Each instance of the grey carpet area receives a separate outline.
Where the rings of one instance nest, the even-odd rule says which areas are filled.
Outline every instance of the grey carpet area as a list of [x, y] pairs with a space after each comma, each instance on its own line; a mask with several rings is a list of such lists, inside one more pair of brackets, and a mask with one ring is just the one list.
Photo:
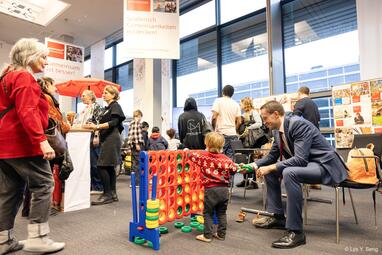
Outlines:
[[[179, 254], [183, 255], [206, 254], [216, 255], [221, 254], [252, 254], [355, 254], [373, 254], [382, 253], [382, 195], [377, 194], [377, 215], [379, 219], [379, 227], [375, 229], [371, 190], [353, 190], [359, 221], [359, 225], [355, 224], [349, 197], [347, 192], [346, 206], [340, 203], [340, 227], [341, 239], [340, 244], [335, 244], [335, 209], [334, 204], [331, 205], [313, 202], [309, 202], [308, 211], [308, 223], [305, 227], [307, 244], [290, 250], [280, 250], [271, 248], [271, 242], [280, 238], [283, 232], [282, 230], [269, 230], [257, 229], [251, 225], [251, 221], [254, 215], [248, 214], [245, 223], [236, 223], [235, 219], [241, 207], [256, 208], [260, 209], [262, 204], [260, 190], [247, 190], [247, 198], [243, 199], [243, 188], [234, 188], [232, 200], [228, 208], [228, 227], [226, 241], [215, 240], [211, 243], [204, 243], [195, 240], [195, 236], [199, 233], [194, 230], [190, 233], [184, 233], [173, 227], [173, 223], [166, 224], [170, 232], [160, 238], [160, 251], [155, 251], [147, 247], [134, 244], [128, 241], [129, 223], [132, 218], [130, 180], [130, 176], [120, 176], [117, 181], [119, 202], [101, 206], [94, 206], [88, 209], [67, 213], [61, 213], [50, 218], [51, 234], [52, 239], [66, 242], [66, 248], [57, 254], [67, 255], [108, 254], [116, 255], [121, 254]], [[15, 227], [15, 232], [18, 239], [25, 239], [27, 235], [26, 227], [27, 220], [18, 216]], [[323, 186], [322, 191], [311, 191], [310, 196], [334, 200], [334, 189]], [[188, 224], [189, 218], [181, 220]], [[15, 254], [25, 254], [23, 251]]]

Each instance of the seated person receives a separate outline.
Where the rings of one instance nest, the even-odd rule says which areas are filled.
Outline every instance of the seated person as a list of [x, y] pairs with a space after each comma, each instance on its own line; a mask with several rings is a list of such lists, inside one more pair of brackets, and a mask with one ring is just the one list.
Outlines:
[[[327, 185], [332, 185], [340, 183], [346, 179], [348, 175], [346, 166], [334, 149], [314, 125], [310, 122], [298, 116], [286, 117], [284, 110], [282, 105], [276, 101], [269, 101], [261, 107], [261, 115], [266, 126], [272, 130], [275, 140], [268, 155], [249, 165], [255, 170], [258, 178], [264, 177], [267, 187], [267, 198], [268, 212], [274, 213], [274, 217], [270, 217], [266, 220], [255, 224], [256, 228], [263, 228], [267, 229], [276, 228], [285, 228], [288, 230], [283, 237], [272, 243], [272, 247], [277, 248], [292, 248], [306, 243], [302, 222], [302, 205], [303, 197], [301, 183], [308, 184], [312, 184], [321, 183]], [[285, 219], [281, 198], [280, 176], [284, 180], [287, 197], [287, 218]]]

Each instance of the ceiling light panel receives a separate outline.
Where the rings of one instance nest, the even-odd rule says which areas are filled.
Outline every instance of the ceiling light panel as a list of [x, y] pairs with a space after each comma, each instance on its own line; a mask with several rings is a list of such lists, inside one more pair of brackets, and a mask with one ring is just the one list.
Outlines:
[[0, 12], [21, 19], [44, 26], [46, 26], [71, 5], [59, 0], [0, 0]]

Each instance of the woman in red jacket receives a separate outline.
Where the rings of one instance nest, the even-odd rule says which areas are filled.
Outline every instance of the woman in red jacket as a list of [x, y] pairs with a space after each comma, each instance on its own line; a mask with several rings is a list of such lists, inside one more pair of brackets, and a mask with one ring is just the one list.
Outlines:
[[35, 39], [24, 39], [19, 40], [12, 48], [10, 54], [11, 64], [2, 71], [0, 87], [0, 205], [0, 250], [2, 254], [8, 253], [21, 249], [22, 245], [16, 241], [13, 235], [13, 229], [15, 218], [23, 197], [23, 192], [26, 182], [32, 194], [31, 209], [28, 227], [28, 238], [24, 244], [24, 251], [42, 253], [58, 251], [64, 248], [65, 243], [55, 242], [48, 238], [49, 229], [48, 220], [51, 201], [51, 193], [53, 186], [52, 175], [48, 161], [56, 156], [54, 151], [49, 144], [43, 130], [48, 127], [48, 103], [33, 75], [42, 71], [47, 64], [47, 57], [48, 51], [44, 44], [40, 43]]

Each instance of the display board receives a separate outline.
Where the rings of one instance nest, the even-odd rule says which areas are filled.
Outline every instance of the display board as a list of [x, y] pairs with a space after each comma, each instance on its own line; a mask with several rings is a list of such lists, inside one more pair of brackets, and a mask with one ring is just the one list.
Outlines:
[[336, 148], [349, 148], [353, 146], [354, 134], [363, 134], [382, 133], [382, 98], [381, 94], [382, 90], [382, 80], [379, 79], [363, 81], [332, 87], [333, 112], [335, 131]]

